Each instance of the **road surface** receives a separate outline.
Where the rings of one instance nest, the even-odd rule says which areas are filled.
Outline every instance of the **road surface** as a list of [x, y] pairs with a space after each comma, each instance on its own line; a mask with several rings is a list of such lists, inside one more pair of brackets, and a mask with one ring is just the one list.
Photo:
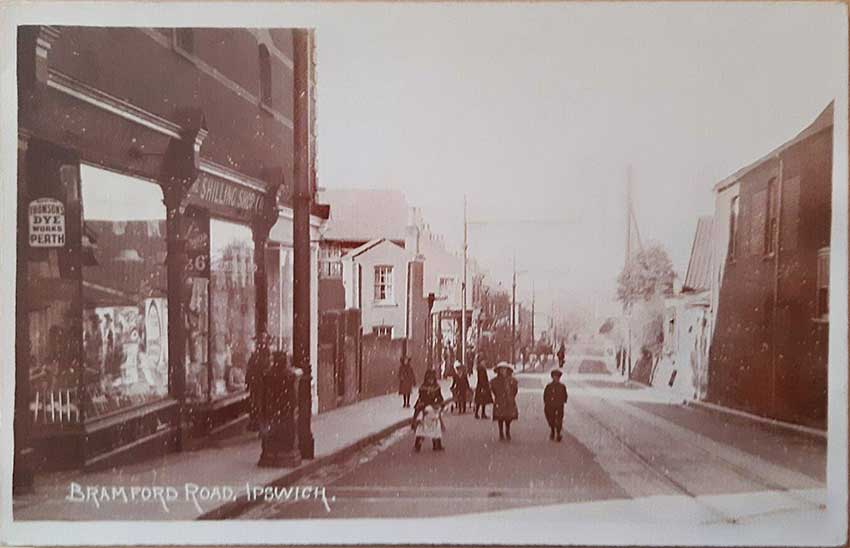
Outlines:
[[326, 486], [327, 506], [320, 500], [266, 502], [249, 510], [242, 519], [458, 517], [528, 515], [582, 516], [581, 510], [603, 503], [616, 510], [605, 519], [651, 521], [672, 518], [703, 524], [739, 524], [782, 515], [810, 515], [823, 511], [826, 458], [825, 441], [747, 419], [685, 405], [656, 390], [624, 383], [595, 352], [569, 354], [564, 379], [569, 391], [563, 442], [550, 441], [542, 409], [542, 389], [549, 380], [548, 371], [518, 373], [520, 419], [512, 426], [512, 441], [500, 441], [493, 420], [477, 420], [471, 415], [448, 415], [443, 452], [434, 452], [427, 442], [421, 453], [413, 453], [413, 434], [406, 429], [342, 462], [298, 483]]

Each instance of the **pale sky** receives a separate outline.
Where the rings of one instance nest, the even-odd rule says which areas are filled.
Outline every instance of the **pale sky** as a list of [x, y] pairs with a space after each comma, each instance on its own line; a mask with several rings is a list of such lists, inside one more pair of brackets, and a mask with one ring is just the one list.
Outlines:
[[524, 223], [521, 232], [504, 225], [476, 225], [470, 229], [470, 252], [496, 277], [508, 281], [513, 249], [523, 274], [520, 293], [528, 297], [532, 277], [540, 293], [613, 296], [615, 278], [623, 262], [626, 165], [633, 165], [634, 197], [642, 239], [658, 241], [668, 249], [679, 275], [683, 277], [698, 216], [713, 212], [713, 184], [787, 140], [811, 122], [832, 99], [847, 89], [840, 77], [843, 41], [840, 13], [828, 4], [583, 4], [518, 4], [488, 5], [427, 4], [419, 6], [358, 5], [356, 21], [334, 17], [332, 8], [322, 8], [322, 24], [317, 28], [319, 184], [326, 188], [397, 188], [405, 192], [410, 203], [422, 208], [426, 221], [458, 248], [461, 242], [463, 193], [468, 197], [470, 219], [478, 221], [539, 220], [558, 221], [542, 225]]

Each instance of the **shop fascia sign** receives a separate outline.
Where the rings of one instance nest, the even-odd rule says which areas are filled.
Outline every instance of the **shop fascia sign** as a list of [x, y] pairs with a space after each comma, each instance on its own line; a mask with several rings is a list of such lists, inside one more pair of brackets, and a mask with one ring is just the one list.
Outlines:
[[44, 247], [49, 248], [64, 247], [66, 239], [65, 224], [65, 210], [64, 205], [60, 200], [52, 198], [40, 198], [29, 202], [29, 244], [33, 247]]
[[262, 193], [222, 179], [216, 178], [205, 173], [201, 173], [192, 188], [189, 198], [194, 198], [195, 203], [199, 203], [208, 206], [219, 206], [242, 214], [251, 216], [262, 211], [264, 198]]

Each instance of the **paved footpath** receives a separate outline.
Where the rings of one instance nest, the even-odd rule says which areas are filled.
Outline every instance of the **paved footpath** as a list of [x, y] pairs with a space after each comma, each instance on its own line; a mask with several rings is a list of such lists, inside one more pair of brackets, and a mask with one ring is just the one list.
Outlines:
[[[35, 493], [14, 499], [13, 514], [15, 520], [193, 520], [233, 502], [227, 498], [245, 496], [247, 486], [262, 487], [309, 466], [315, 466], [315, 461], [303, 461], [300, 469], [260, 468], [256, 465], [262, 449], [255, 433], [247, 433], [197, 451], [170, 454], [136, 464], [90, 473], [75, 471], [40, 475], [36, 477]], [[400, 395], [393, 394], [373, 398], [314, 416], [312, 426], [315, 442], [316, 460], [328, 459], [410, 418], [413, 410], [402, 408]], [[89, 487], [97, 487], [99, 495], [87, 500], [68, 500], [84, 498]], [[162, 496], [156, 496], [151, 488], [141, 491], [142, 487], [162, 487]], [[444, 395], [448, 396], [448, 381], [441, 381]], [[134, 497], [131, 490], [135, 485], [137, 489]], [[148, 494], [148, 501], [140, 500]]]

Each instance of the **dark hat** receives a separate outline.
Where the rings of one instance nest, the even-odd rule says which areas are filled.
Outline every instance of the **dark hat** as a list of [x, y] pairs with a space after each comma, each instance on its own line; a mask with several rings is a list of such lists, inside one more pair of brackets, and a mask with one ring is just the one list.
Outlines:
[[551, 376], [554, 380], [554, 378], [559, 378], [562, 376], [563, 372], [559, 369], [554, 369], [556, 370], [551, 371]]

